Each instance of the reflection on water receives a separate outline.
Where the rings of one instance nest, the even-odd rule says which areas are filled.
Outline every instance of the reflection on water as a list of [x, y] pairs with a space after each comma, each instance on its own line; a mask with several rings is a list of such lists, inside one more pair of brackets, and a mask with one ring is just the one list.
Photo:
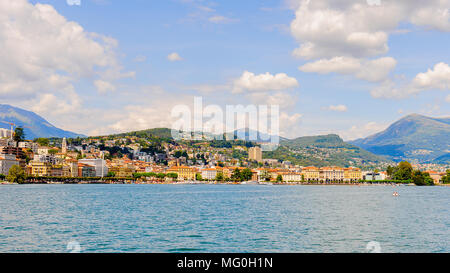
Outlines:
[[280, 186], [202, 185], [12, 185], [0, 187], [0, 252], [69, 252], [68, 243], [73, 242], [79, 243], [82, 252], [365, 252], [368, 242], [379, 242], [382, 252], [450, 252], [450, 223], [449, 203], [450, 187], [396, 187], [400, 197], [392, 197], [394, 188], [386, 186]]

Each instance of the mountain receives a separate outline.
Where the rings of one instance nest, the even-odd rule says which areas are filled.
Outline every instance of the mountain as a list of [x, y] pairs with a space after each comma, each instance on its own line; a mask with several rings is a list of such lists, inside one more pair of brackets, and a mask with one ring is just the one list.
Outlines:
[[288, 160], [296, 164], [307, 166], [313, 165], [318, 167], [331, 165], [342, 166], [353, 166], [371, 163], [376, 164], [389, 161], [384, 157], [376, 155], [354, 145], [344, 142], [338, 135], [330, 134], [331, 135], [311, 136], [301, 137], [293, 139], [281, 139], [279, 148], [272, 152], [266, 152], [264, 157], [286, 160]]
[[389, 126], [386, 130], [366, 138], [360, 139], [349, 142], [376, 154], [388, 156], [394, 160], [398, 161], [403, 160], [415, 160], [419, 162], [449, 162], [450, 144], [450, 118], [434, 118], [416, 114], [412, 114], [401, 119]]
[[0, 128], [10, 129], [12, 127], [7, 123], [13, 123], [17, 126], [24, 126], [25, 138], [28, 139], [34, 139], [40, 137], [48, 138], [51, 137], [76, 137], [78, 136], [83, 137], [83, 135], [78, 134], [60, 129], [54, 126], [40, 116], [30, 111], [4, 104], [0, 104]]

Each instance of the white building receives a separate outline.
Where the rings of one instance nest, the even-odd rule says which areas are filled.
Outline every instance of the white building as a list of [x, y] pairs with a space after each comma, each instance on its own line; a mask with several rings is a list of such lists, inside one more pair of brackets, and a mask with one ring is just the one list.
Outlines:
[[205, 168], [207, 169], [202, 169], [201, 172], [202, 179], [209, 180], [215, 180], [218, 172], [218, 170], [214, 168]]
[[[106, 161], [102, 159], [98, 158], [99, 159], [81, 159], [77, 162], [80, 163], [88, 165], [95, 167], [96, 172], [96, 176], [99, 177], [106, 176], [108, 172], [108, 168], [106, 165]], [[103, 172], [102, 170], [103, 168]]]
[[9, 129], [0, 128], [0, 138], [11, 138], [11, 130]]
[[39, 145], [36, 143], [29, 141], [25, 141], [23, 142], [19, 142], [18, 145], [20, 148], [32, 149], [31, 150], [36, 153], [38, 149]]
[[0, 154], [0, 173], [8, 176], [9, 170], [13, 165], [19, 165], [19, 161], [17, 160], [15, 155], [4, 154]]
[[53, 165], [60, 164], [63, 162], [62, 158], [59, 158], [53, 155], [47, 154], [34, 154], [33, 159], [33, 161], [40, 162], [49, 163]]

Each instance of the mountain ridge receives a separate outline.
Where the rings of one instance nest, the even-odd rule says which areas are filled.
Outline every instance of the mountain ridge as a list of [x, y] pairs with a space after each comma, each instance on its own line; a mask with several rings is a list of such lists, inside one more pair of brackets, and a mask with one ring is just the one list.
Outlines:
[[12, 127], [8, 123], [13, 123], [17, 126], [21, 126], [24, 128], [25, 138], [28, 139], [33, 139], [41, 137], [48, 138], [55, 137], [59, 138], [66, 137], [78, 137], [76, 136], [84, 137], [84, 135], [68, 131], [58, 128], [54, 126], [44, 118], [33, 112], [6, 104], [0, 104], [0, 128], [9, 129]]
[[411, 114], [400, 119], [392, 124], [385, 130], [365, 138], [348, 142], [376, 154], [387, 156], [396, 161], [405, 160], [415, 160], [419, 162], [432, 162], [450, 152], [450, 117], [435, 118], [417, 114]]

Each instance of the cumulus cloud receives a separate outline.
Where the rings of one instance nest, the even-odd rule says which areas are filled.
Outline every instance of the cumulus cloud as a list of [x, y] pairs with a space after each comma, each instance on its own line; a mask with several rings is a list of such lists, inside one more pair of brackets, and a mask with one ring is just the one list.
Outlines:
[[261, 74], [257, 75], [249, 71], [245, 71], [241, 76], [241, 77], [234, 81], [232, 93], [241, 93], [245, 91], [254, 92], [277, 91], [289, 89], [294, 88], [299, 86], [298, 82], [295, 78], [291, 77], [284, 73], [281, 73], [273, 75], [269, 73]]
[[119, 78], [133, 76], [132, 72], [124, 73], [116, 58], [115, 50], [118, 44], [116, 40], [99, 34], [85, 31], [78, 23], [69, 21], [55, 10], [51, 5], [41, 4], [32, 4], [25, 0], [0, 1], [0, 49], [0, 97], [20, 101], [24, 104], [30, 104], [34, 101], [34, 109], [41, 113], [46, 109], [52, 114], [69, 111], [80, 106], [81, 100], [74, 88], [74, 84], [83, 78], [88, 79], [113, 81]]
[[[344, 0], [340, 1], [328, 0], [299, 0], [291, 2], [295, 11], [295, 18], [291, 23], [291, 33], [299, 43], [299, 47], [293, 51], [293, 55], [311, 62], [300, 67], [301, 71], [326, 74], [333, 72], [343, 74], [353, 75], [357, 78], [373, 82], [385, 81], [389, 74], [397, 64], [393, 58], [386, 58], [372, 59], [378, 56], [387, 54], [389, 50], [388, 44], [389, 34], [398, 31], [398, 26], [403, 23], [408, 23], [428, 29], [436, 29], [442, 31], [450, 31], [450, 0], [430, 0], [424, 5], [422, 1], [412, 0], [380, 1], [379, 5], [374, 5], [366, 1], [354, 0]], [[378, 89], [386, 88], [386, 84]], [[381, 93], [380, 89], [373, 93]]]
[[327, 109], [331, 111], [344, 112], [346, 112], [348, 110], [347, 106], [343, 105], [330, 105]]
[[300, 47], [294, 51], [294, 55], [307, 59], [320, 58], [329, 58], [337, 56], [368, 57], [384, 54], [389, 50], [387, 43], [389, 32], [394, 31], [401, 22], [408, 22], [418, 25], [450, 32], [450, 17], [449, 12], [450, 0], [430, 0], [425, 6], [422, 1], [414, 0], [381, 1], [381, 5], [368, 5], [366, 1], [352, 0], [339, 1], [327, 0], [302, 0], [297, 7], [295, 20], [291, 24], [291, 31], [293, 35], [300, 43]]
[[373, 82], [377, 82], [386, 79], [391, 71], [395, 68], [397, 61], [390, 57], [386, 57], [373, 60], [363, 60], [351, 57], [339, 57], [335, 57], [331, 59], [323, 59], [313, 62], [308, 63], [298, 68], [304, 72], [312, 72], [322, 74], [335, 73], [351, 75], [352, 74], [356, 76], [357, 78]]
[[182, 61], [183, 59], [178, 53], [174, 52], [170, 54], [167, 57], [168, 60], [172, 62], [178, 61]]
[[427, 89], [431, 89], [450, 90], [450, 66], [447, 64], [442, 62], [435, 65], [433, 69], [429, 69], [426, 73], [419, 73], [414, 79], [412, 84], [415, 89], [423, 90]]
[[409, 83], [405, 84], [398, 84], [391, 80], [387, 80], [380, 85], [374, 88], [371, 92], [372, 96], [376, 98], [398, 98], [396, 99], [406, 98], [424, 91], [431, 90], [441, 90], [446, 91], [450, 90], [450, 66], [445, 63], [438, 63], [431, 69], [426, 72], [417, 74], [413, 80]]

